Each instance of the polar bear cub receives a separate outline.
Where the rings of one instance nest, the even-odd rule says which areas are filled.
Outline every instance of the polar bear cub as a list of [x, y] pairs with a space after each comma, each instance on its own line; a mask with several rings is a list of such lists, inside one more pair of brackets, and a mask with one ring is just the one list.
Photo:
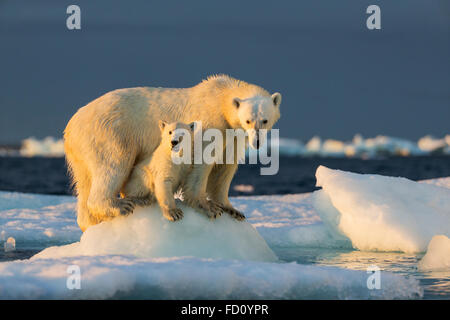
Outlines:
[[[192, 168], [192, 159], [183, 162], [181, 159], [185, 150], [180, 145], [189, 145], [192, 147], [194, 137], [195, 123], [186, 124], [179, 122], [168, 123], [160, 119], [159, 126], [161, 133], [161, 142], [150, 158], [140, 163], [133, 170], [129, 178], [121, 192], [122, 196], [133, 201], [136, 205], [147, 205], [158, 202], [164, 217], [171, 221], [177, 221], [183, 217], [183, 213], [181, 209], [177, 208], [174, 197], [174, 194], [181, 188]], [[190, 139], [190, 144], [182, 140], [184, 139]], [[179, 161], [174, 162], [174, 157], [178, 157]]]

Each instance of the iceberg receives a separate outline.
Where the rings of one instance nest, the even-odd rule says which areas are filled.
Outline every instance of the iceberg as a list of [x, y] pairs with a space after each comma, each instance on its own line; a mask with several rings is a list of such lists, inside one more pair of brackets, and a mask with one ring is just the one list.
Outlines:
[[430, 135], [427, 135], [418, 140], [418, 144], [419, 148], [427, 152], [441, 152], [445, 150], [448, 145], [447, 141], [450, 136], [448, 135], [444, 138], [440, 139], [436, 139], [436, 138]]
[[52, 157], [60, 157], [64, 156], [64, 143], [62, 139], [56, 139], [52, 137], [47, 137], [41, 140], [39, 140], [33, 137], [31, 137], [22, 141], [22, 145], [20, 151], [20, 155], [27, 157], [39, 156]]
[[353, 246], [359, 250], [380, 251], [425, 252], [428, 244], [433, 236], [441, 234], [450, 236], [450, 189], [424, 183], [419, 183], [403, 178], [399, 178], [376, 175], [364, 175], [329, 169], [321, 165], [316, 172], [317, 185], [323, 188], [315, 194], [315, 208], [330, 227], [351, 240]]
[[437, 235], [432, 238], [429, 244], [426, 254], [418, 264], [418, 269], [421, 271], [450, 271], [450, 239], [443, 235]]

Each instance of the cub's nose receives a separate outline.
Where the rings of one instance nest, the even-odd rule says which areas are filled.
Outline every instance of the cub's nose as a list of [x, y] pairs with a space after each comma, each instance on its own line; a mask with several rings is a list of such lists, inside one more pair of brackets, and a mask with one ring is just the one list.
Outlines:
[[180, 141], [172, 140], [171, 143], [172, 147], [177, 145], [179, 142]]

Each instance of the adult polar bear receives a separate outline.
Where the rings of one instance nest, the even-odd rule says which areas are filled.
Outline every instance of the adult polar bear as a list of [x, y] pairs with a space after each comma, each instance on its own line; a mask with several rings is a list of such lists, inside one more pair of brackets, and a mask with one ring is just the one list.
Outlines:
[[[221, 130], [225, 138], [225, 129], [243, 129], [249, 131], [249, 144], [255, 148], [259, 148], [258, 129], [271, 129], [280, 116], [279, 108], [282, 96], [278, 93], [270, 94], [261, 87], [241, 81], [225, 75], [212, 76], [193, 87], [179, 89], [142, 87], [116, 90], [107, 93], [79, 109], [69, 122], [64, 133], [64, 146], [69, 169], [78, 198], [77, 221], [83, 232], [90, 226], [122, 214], [131, 213], [134, 205], [130, 199], [117, 197], [134, 167], [149, 158], [160, 143], [159, 120], [189, 123], [195, 121], [201, 121], [203, 129], [215, 128]], [[238, 166], [237, 161], [233, 164], [195, 164], [185, 184], [184, 197], [189, 205], [199, 208], [213, 216], [220, 214], [223, 210], [233, 215], [240, 215], [239, 211], [233, 208], [228, 198], [229, 186]]]

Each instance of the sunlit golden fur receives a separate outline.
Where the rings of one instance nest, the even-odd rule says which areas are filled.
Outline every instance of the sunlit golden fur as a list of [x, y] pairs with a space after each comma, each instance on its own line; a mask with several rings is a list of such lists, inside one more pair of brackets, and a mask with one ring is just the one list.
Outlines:
[[[183, 135], [184, 142], [189, 143], [192, 151], [193, 139], [194, 123], [186, 124], [179, 122], [168, 124], [160, 120], [161, 137], [161, 141], [159, 145], [149, 158], [141, 161], [133, 170], [121, 193], [123, 197], [132, 199], [138, 204], [151, 205], [156, 199], [165, 217], [172, 222], [181, 219], [183, 215], [182, 211], [175, 205], [174, 195], [182, 186], [192, 167], [192, 158], [186, 163], [182, 163], [176, 164], [172, 159], [173, 153], [172, 139], [173, 141], [177, 130], [183, 129], [187, 134]], [[176, 142], [180, 141], [177, 137]], [[178, 151], [178, 153], [182, 152], [183, 150]]]
[[[273, 98], [267, 91], [258, 86], [223, 75], [209, 77], [194, 87], [179, 89], [141, 87], [115, 90], [107, 93], [79, 109], [69, 122], [64, 133], [64, 145], [68, 164], [78, 198], [78, 224], [83, 231], [89, 226], [130, 211], [130, 203], [117, 197], [135, 167], [150, 157], [160, 142], [159, 120], [188, 123], [195, 121], [201, 121], [203, 129], [215, 128], [223, 131], [228, 128], [241, 128], [243, 119], [239, 119], [233, 99], [238, 98], [243, 100], [257, 96], [268, 100]], [[184, 195], [188, 203], [195, 204], [204, 209], [216, 211], [207, 200], [207, 195], [231, 213], [236, 213], [228, 200], [229, 186], [237, 168], [237, 164], [209, 165], [205, 164], [195, 165], [185, 184]], [[271, 106], [275, 109], [266, 127], [270, 129], [280, 116], [279, 103]]]

